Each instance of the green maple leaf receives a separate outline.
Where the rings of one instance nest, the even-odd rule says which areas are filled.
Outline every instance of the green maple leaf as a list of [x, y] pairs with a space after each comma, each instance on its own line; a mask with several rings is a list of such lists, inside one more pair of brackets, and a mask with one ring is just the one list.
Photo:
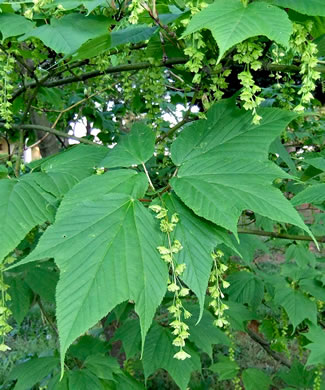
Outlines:
[[150, 213], [140, 202], [122, 194], [108, 194], [91, 201], [81, 203], [57, 220], [55, 224], [46, 231], [34, 252], [25, 259], [24, 263], [53, 256], [60, 270], [60, 278], [57, 288], [56, 300], [57, 306], [57, 318], [60, 341], [61, 361], [62, 365], [67, 350], [73, 341], [97, 322], [118, 304], [127, 300], [135, 301], [135, 310], [140, 318], [142, 345], [156, 310], [165, 293], [167, 284], [167, 269], [156, 248], [161, 242], [161, 236]]
[[218, 45], [219, 49], [219, 53], [218, 62], [227, 50], [248, 38], [263, 35], [280, 44], [287, 47], [290, 36], [292, 32], [292, 25], [285, 11], [281, 9], [262, 2], [254, 2], [245, 7], [240, 0], [218, 0], [193, 16], [184, 34], [187, 35], [203, 29], [210, 29]]
[[237, 221], [243, 210], [247, 209], [252, 210], [265, 217], [281, 222], [290, 223], [299, 227], [312, 235], [308, 228], [304, 223], [298, 213], [280, 191], [272, 185], [272, 181], [277, 178], [292, 178], [273, 163], [268, 160], [268, 150], [271, 143], [296, 115], [278, 109], [266, 108], [259, 111], [263, 118], [259, 126], [251, 124], [251, 113], [236, 108], [232, 99], [215, 104], [209, 111], [207, 120], [198, 121], [184, 129], [172, 146], [172, 158], [176, 165], [180, 166], [177, 176], [171, 180], [171, 185], [181, 200], [197, 214], [231, 231], [237, 236]]

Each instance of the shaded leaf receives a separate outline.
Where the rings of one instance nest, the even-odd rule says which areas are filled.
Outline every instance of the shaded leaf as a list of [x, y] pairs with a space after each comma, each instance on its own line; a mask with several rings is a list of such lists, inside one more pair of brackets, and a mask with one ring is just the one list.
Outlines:
[[305, 347], [311, 351], [308, 358], [306, 365], [314, 365], [321, 364], [321, 365], [325, 364], [325, 351], [324, 347], [325, 343], [325, 331], [317, 326], [312, 326], [307, 334], [305, 334], [306, 338], [313, 342], [309, 344]]
[[311, 186], [308, 187], [302, 191], [292, 198], [291, 203], [295, 206], [305, 203], [310, 203], [315, 204], [322, 203], [325, 199], [325, 183], [321, 183], [323, 184], [315, 184]]
[[312, 301], [299, 291], [293, 289], [288, 286], [278, 285], [276, 289], [275, 296], [275, 302], [280, 305], [284, 308], [294, 328], [296, 328], [303, 320], [307, 319], [315, 324], [317, 321], [317, 310], [316, 303]]
[[118, 363], [116, 359], [110, 356], [102, 354], [92, 354], [87, 357], [83, 365], [93, 374], [99, 379], [108, 380], [114, 380], [113, 373], [118, 373], [121, 371]]
[[16, 321], [18, 325], [20, 325], [29, 311], [33, 298], [33, 294], [31, 290], [22, 278], [19, 276], [17, 277], [12, 277], [6, 278], [6, 282], [10, 286], [8, 292], [11, 298], [9, 302], [9, 307], [12, 312], [13, 316]]
[[194, 351], [185, 346], [184, 350], [191, 355], [191, 357], [182, 361], [173, 358], [174, 354], [180, 349], [172, 344], [174, 337], [171, 333], [170, 330], [155, 323], [150, 330], [147, 336], [143, 356], [143, 363], [145, 378], [147, 378], [157, 370], [161, 368], [165, 369], [180, 388], [182, 390], [186, 390], [192, 371], [199, 371], [201, 366], [199, 355]]
[[32, 175], [22, 177], [18, 180], [10, 179], [4, 179], [0, 181], [0, 235], [1, 239], [0, 252], [0, 262], [13, 250], [15, 249], [20, 242], [32, 228], [45, 222], [53, 220], [55, 208], [50, 204], [55, 200], [32, 180]]
[[239, 368], [240, 368], [236, 362], [231, 360], [227, 357], [220, 354], [218, 356], [218, 362], [210, 366], [209, 369], [210, 370], [217, 374], [218, 374], [218, 380], [222, 381], [223, 380], [227, 380], [232, 379], [237, 375]]
[[32, 387], [39, 382], [53, 371], [53, 369], [57, 367], [59, 363], [59, 359], [54, 357], [43, 357], [32, 359], [26, 362], [15, 366], [10, 373], [7, 381], [17, 380], [14, 390], [26, 390]]
[[244, 370], [242, 374], [242, 379], [246, 390], [257, 390], [255, 389], [263, 390], [267, 390], [269, 389], [272, 382], [269, 376], [267, 375], [262, 371], [258, 369], [254, 368], [249, 368], [245, 370]]
[[83, 369], [81, 370], [77, 370], [69, 371], [68, 373], [69, 389], [88, 390], [90, 389], [95, 390], [104, 390], [102, 385], [99, 379], [88, 370], [87, 369]]
[[241, 303], [246, 303], [256, 308], [261, 302], [264, 296], [264, 285], [262, 281], [255, 275], [250, 272], [242, 271], [240, 272], [236, 272], [230, 275], [227, 280], [230, 284], [226, 292], [229, 296], [230, 300]]
[[141, 341], [141, 334], [139, 320], [127, 319], [116, 331], [114, 336], [114, 340], [121, 340], [123, 349], [126, 355], [126, 358], [129, 359], [133, 357], [140, 351]]
[[142, 123], [138, 122], [133, 125], [129, 133], [120, 139], [119, 143], [110, 151], [105, 159], [101, 162], [101, 166], [109, 168], [120, 167], [128, 167], [132, 165], [140, 165], [148, 160], [152, 157], [154, 151], [155, 139], [155, 132], [151, 129]]

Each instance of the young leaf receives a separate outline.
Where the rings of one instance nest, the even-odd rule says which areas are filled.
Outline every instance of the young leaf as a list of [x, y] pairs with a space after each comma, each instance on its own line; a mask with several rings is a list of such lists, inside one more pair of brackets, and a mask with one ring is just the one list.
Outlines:
[[101, 162], [101, 166], [109, 168], [120, 167], [128, 167], [132, 165], [140, 165], [150, 159], [154, 153], [155, 137], [155, 132], [151, 129], [139, 121], [133, 125], [130, 133], [124, 136], [116, 146], [110, 151], [105, 159]]
[[248, 38], [263, 35], [283, 46], [288, 47], [289, 42], [289, 38], [292, 32], [292, 25], [285, 11], [262, 2], [254, 2], [249, 4], [245, 7], [241, 0], [218, 0], [193, 16], [184, 34], [184, 36], [203, 29], [210, 29], [218, 45], [219, 49], [219, 53], [218, 62], [222, 58], [225, 52], [233, 46], [243, 41]]
[[88, 390], [90, 389], [95, 390], [103, 390], [103, 387], [101, 381], [87, 369], [83, 369], [81, 370], [77, 370], [69, 371], [68, 374], [69, 385], [69, 389]]
[[236, 376], [240, 367], [238, 365], [235, 361], [231, 361], [228, 357], [226, 357], [219, 353], [218, 358], [218, 362], [209, 367], [209, 371], [210, 370], [218, 374], [218, 380], [220, 381], [232, 379]]
[[243, 303], [247, 303], [253, 307], [257, 307], [261, 302], [263, 298], [264, 294], [264, 285], [262, 281], [256, 276], [252, 273], [243, 271], [231, 274], [227, 279], [230, 285], [226, 292], [229, 294], [229, 299], [236, 302]]
[[197, 296], [199, 300], [201, 314], [203, 313], [204, 301], [212, 264], [212, 259], [211, 254], [217, 245], [223, 243], [227, 245], [236, 251], [227, 232], [223, 229], [203, 219], [196, 216], [190, 209], [185, 206], [175, 194], [166, 194], [163, 198], [166, 207], [171, 214], [177, 213], [179, 217], [179, 221], [176, 225], [172, 238], [179, 240], [183, 248], [174, 259], [180, 264], [185, 263], [187, 267], [181, 277], [184, 282]]
[[33, 387], [37, 383], [41, 381], [44, 377], [48, 376], [59, 363], [59, 359], [55, 357], [43, 357], [32, 359], [26, 362], [15, 366], [9, 375], [7, 381], [17, 380], [14, 390], [25, 390]]
[[308, 333], [305, 336], [312, 342], [305, 347], [311, 351], [311, 352], [308, 358], [306, 365], [314, 365], [321, 364], [321, 365], [325, 364], [325, 351], [324, 347], [325, 339], [325, 331], [319, 327], [317, 326], [311, 326]]
[[111, 24], [111, 20], [103, 16], [86, 16], [79, 14], [68, 14], [59, 19], [53, 18], [51, 19], [51, 23], [40, 26], [28, 32], [18, 39], [24, 41], [32, 37], [40, 39], [45, 45], [52, 49], [57, 53], [70, 54], [74, 53], [81, 45], [90, 39], [97, 37], [106, 33], [108, 34], [108, 28]]
[[204, 352], [208, 354], [212, 360], [213, 354], [213, 345], [219, 344], [227, 346], [230, 346], [230, 341], [228, 337], [225, 332], [224, 332], [213, 324], [215, 318], [208, 310], [204, 310], [201, 320], [198, 322], [200, 315], [200, 311], [197, 304], [186, 304], [185, 307], [192, 315], [186, 322], [189, 327], [189, 334], [190, 332], [189, 340], [195, 344], [199, 348]]
[[243, 371], [242, 376], [243, 382], [246, 390], [257, 390], [255, 389], [263, 390], [267, 390], [269, 389], [272, 382], [268, 375], [267, 375], [262, 371], [258, 369], [254, 368], [250, 368]]
[[118, 304], [127, 300], [134, 300], [135, 310], [140, 318], [142, 343], [151, 324], [153, 316], [165, 293], [167, 284], [167, 270], [156, 248], [161, 242], [160, 234], [150, 213], [138, 202], [128, 196], [120, 194], [110, 194], [93, 201], [84, 202], [73, 209], [46, 231], [35, 250], [25, 259], [23, 263], [53, 256], [62, 274], [57, 287], [57, 317], [60, 340], [61, 360], [62, 364], [67, 349], [74, 340], [91, 327]]
[[120, 367], [116, 359], [112, 357], [101, 354], [96, 354], [94, 355], [89, 355], [85, 361], [84, 366], [93, 374], [99, 379], [108, 380], [114, 380], [113, 373], [121, 373]]
[[231, 231], [237, 236], [237, 222], [242, 210], [249, 209], [255, 211], [261, 215], [282, 222], [290, 223], [300, 227], [313, 236], [297, 212], [278, 189], [272, 186], [272, 181], [276, 178], [290, 178], [287, 174], [267, 159], [267, 153], [271, 142], [280, 134], [283, 128], [295, 117], [290, 113], [276, 109], [264, 109], [262, 114], [263, 118], [260, 125], [256, 126], [251, 123], [251, 113], [236, 108], [231, 99], [216, 104], [209, 112], [207, 121], [199, 121], [185, 128], [172, 147], [172, 158], [176, 165], [180, 165], [177, 177], [171, 180], [172, 187], [185, 204], [197, 214]]
[[145, 378], [147, 378], [157, 370], [161, 368], [166, 370], [180, 388], [182, 390], [186, 390], [192, 372], [200, 370], [200, 360], [199, 355], [194, 351], [185, 346], [184, 350], [191, 355], [191, 358], [183, 360], [178, 360], [172, 357], [179, 349], [172, 344], [174, 338], [169, 329], [166, 328], [154, 323], [147, 336], [143, 356], [143, 363]]
[[299, 291], [293, 289], [288, 286], [278, 285], [276, 289], [275, 296], [275, 302], [283, 307], [287, 313], [290, 321], [295, 329], [303, 320], [307, 319], [313, 323], [317, 323], [317, 310], [316, 303], [312, 301]]
[[288, 385], [293, 386], [296, 388], [302, 388], [300, 387], [307, 388], [312, 387], [313, 383], [313, 379], [314, 375], [312, 371], [306, 370], [304, 366], [299, 361], [295, 360], [292, 364], [290, 370], [286, 369], [283, 369], [276, 375], [281, 379]]

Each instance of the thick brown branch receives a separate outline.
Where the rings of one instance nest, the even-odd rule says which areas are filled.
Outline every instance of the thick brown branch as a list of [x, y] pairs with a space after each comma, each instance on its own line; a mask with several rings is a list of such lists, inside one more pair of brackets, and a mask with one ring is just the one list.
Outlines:
[[[187, 62], [187, 58], [182, 57], [178, 58], [172, 58], [161, 62], [157, 64], [153, 64], [149, 62], [145, 62], [130, 64], [125, 64], [113, 67], [110, 67], [103, 71], [98, 70], [84, 73], [78, 76], [74, 76], [48, 81], [43, 84], [41, 79], [40, 83], [44, 87], [50, 88], [70, 84], [76, 82], [83, 81], [108, 74], [118, 73], [123, 72], [129, 71], [146, 69], [156, 67], [166, 67], [179, 64], [184, 64]], [[19, 96], [28, 88], [32, 89], [37, 86], [36, 82], [31, 82], [21, 87], [14, 92], [12, 100], [13, 100]]]

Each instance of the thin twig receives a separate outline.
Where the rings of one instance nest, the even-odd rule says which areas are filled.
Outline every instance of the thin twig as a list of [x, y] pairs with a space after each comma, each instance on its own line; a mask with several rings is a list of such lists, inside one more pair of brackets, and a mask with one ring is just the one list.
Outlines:
[[[73, 139], [82, 143], [90, 145], [101, 146], [101, 145], [84, 138], [80, 138], [73, 135], [68, 134], [61, 131], [44, 126], [38, 125], [30, 125], [26, 124], [28, 125], [13, 125], [12, 128], [22, 130], [39, 130], [45, 132], [54, 134], [60, 137], [69, 139]], [[4, 126], [3, 122], [2, 124], [1, 122], [0, 127], [0, 128]]]
[[[268, 232], [264, 231], [245, 229], [238, 229], [238, 233], [245, 234], [249, 234], [262, 236], [276, 238], [286, 239], [291, 240], [310, 241], [314, 241], [312, 237], [307, 236], [303, 235], [294, 235], [283, 233]], [[315, 238], [318, 242], [323, 243], [325, 242], [325, 237], [323, 236], [316, 236]]]
[[59, 336], [58, 330], [57, 329], [55, 325], [49, 316], [44, 308], [43, 304], [41, 303], [41, 299], [39, 298], [38, 297], [37, 302], [40, 308], [40, 310], [42, 314], [52, 329], [53, 329], [57, 336]]
[[146, 175], [150, 186], [153, 191], [156, 192], [156, 190], [152, 182], [146, 167], [144, 163], [142, 163], [142, 165], [144, 169], [144, 171]]

